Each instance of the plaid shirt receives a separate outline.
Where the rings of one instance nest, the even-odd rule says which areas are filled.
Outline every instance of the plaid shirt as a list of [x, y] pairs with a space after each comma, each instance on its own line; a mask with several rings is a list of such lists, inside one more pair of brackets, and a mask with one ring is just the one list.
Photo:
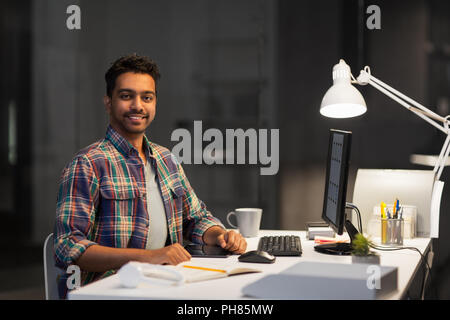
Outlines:
[[[138, 151], [109, 125], [105, 138], [80, 151], [64, 169], [61, 178], [57, 200], [54, 245], [57, 266], [64, 269], [75, 262], [88, 247], [95, 244], [117, 248], [145, 248], [147, 241], [149, 222], [149, 215], [147, 211], [147, 203], [144, 164], [139, 155]], [[181, 166], [169, 150], [151, 142], [144, 136], [145, 152], [156, 172], [167, 218], [168, 231], [171, 243], [183, 243], [183, 237], [195, 243], [203, 243], [202, 236], [207, 229], [215, 225], [223, 226], [220, 221], [212, 216], [207, 210], [203, 202], [197, 197], [189, 183]], [[81, 281], [83, 285], [111, 274], [116, 270], [111, 270], [104, 273], [82, 272]], [[61, 278], [60, 288], [67, 285]]]

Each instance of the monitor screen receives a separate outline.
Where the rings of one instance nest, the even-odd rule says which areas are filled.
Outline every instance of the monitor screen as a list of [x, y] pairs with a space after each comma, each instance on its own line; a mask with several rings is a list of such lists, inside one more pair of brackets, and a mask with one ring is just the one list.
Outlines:
[[340, 236], [343, 232], [346, 220], [345, 216], [346, 197], [348, 174], [351, 139], [352, 132], [331, 129], [330, 131], [327, 162], [325, 190], [322, 217]]

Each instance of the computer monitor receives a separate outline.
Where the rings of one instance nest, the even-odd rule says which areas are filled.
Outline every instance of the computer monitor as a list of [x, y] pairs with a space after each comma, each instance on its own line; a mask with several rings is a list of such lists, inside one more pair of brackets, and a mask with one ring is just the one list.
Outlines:
[[[345, 227], [352, 241], [358, 232], [351, 222], [347, 219], [345, 210], [347, 205], [346, 198], [352, 133], [352, 132], [330, 129], [327, 163], [325, 189], [322, 215], [322, 219], [326, 221], [335, 231], [338, 235], [342, 235]], [[315, 246], [316, 251], [331, 254], [347, 255], [351, 253], [351, 243], [338, 243], [334, 244], [327, 244]]]

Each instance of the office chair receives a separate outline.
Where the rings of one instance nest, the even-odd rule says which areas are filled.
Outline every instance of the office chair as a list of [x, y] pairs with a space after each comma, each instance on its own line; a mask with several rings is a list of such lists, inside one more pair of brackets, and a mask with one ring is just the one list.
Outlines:
[[59, 268], [55, 266], [55, 261], [53, 249], [53, 232], [47, 236], [47, 237], [44, 243], [43, 250], [44, 271], [45, 287], [45, 296], [46, 300], [59, 300], [58, 287], [58, 280], [61, 275], [65, 272]]

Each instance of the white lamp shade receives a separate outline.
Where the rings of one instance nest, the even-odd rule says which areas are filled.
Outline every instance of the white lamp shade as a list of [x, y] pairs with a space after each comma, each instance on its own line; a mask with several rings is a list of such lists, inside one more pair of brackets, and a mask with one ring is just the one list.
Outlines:
[[340, 62], [333, 67], [333, 86], [327, 91], [322, 100], [320, 111], [321, 114], [327, 117], [336, 118], [346, 118], [355, 117], [365, 113], [367, 109], [365, 101], [361, 94], [351, 83], [351, 73], [350, 68], [341, 58]]
[[323, 97], [320, 109], [320, 113], [326, 117], [337, 118], [346, 118], [355, 117], [364, 114], [367, 110], [366, 104], [364, 99], [360, 92], [353, 86], [349, 83], [337, 83], [330, 88]]

